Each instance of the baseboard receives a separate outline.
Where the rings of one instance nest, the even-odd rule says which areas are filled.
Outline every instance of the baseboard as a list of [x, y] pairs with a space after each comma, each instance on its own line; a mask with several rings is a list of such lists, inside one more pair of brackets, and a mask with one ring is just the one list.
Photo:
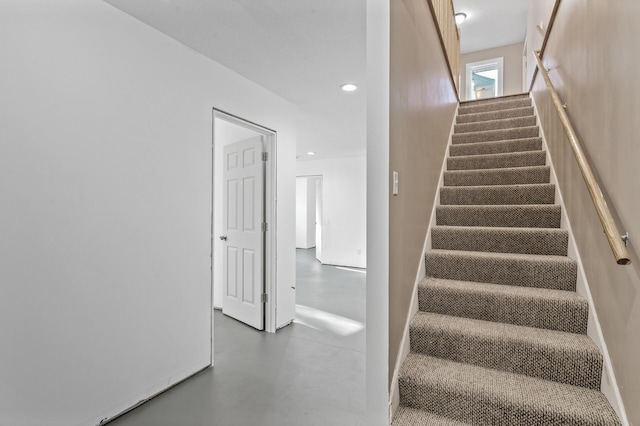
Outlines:
[[542, 139], [542, 144], [547, 156], [547, 163], [551, 169], [551, 183], [555, 184], [557, 202], [562, 205], [561, 214], [561, 228], [567, 230], [569, 234], [568, 256], [577, 261], [577, 279], [576, 292], [587, 299], [589, 307], [589, 314], [587, 332], [587, 336], [591, 338], [601, 351], [603, 356], [603, 368], [601, 382], [601, 391], [619, 416], [623, 426], [630, 426], [613, 368], [612, 363], [594, 304], [588, 281], [586, 277], [577, 245], [572, 230], [570, 222], [559, 186], [557, 177], [544, 132], [535, 99], [531, 96]]
[[181, 384], [202, 372], [212, 367], [212, 365], [210, 364], [190, 374], [184, 378], [142, 400], [117, 414], [112, 417], [104, 419], [99, 422], [97, 426], [103, 426], [114, 421], [119, 418], [157, 397], [164, 393]]
[[439, 204], [439, 188], [443, 185], [447, 162], [447, 154], [452, 142], [452, 137], [456, 120], [458, 113], [459, 103], [453, 117], [448, 141], [441, 169], [433, 206], [417, 272], [409, 311], [406, 320], [402, 340], [396, 359], [390, 388], [389, 403], [389, 422], [391, 423], [394, 415], [399, 405], [400, 399], [398, 383], [399, 372], [403, 362], [410, 351], [410, 346], [409, 327], [411, 321], [419, 309], [418, 300], [418, 285], [426, 275], [426, 268], [425, 261], [426, 251], [432, 247], [431, 238], [431, 229], [436, 223], [436, 208]]

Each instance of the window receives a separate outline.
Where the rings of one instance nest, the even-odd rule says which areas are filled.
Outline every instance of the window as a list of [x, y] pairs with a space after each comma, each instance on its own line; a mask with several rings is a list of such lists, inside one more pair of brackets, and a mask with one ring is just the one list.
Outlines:
[[466, 64], [466, 100], [472, 100], [497, 97], [503, 95], [503, 57], [486, 60]]

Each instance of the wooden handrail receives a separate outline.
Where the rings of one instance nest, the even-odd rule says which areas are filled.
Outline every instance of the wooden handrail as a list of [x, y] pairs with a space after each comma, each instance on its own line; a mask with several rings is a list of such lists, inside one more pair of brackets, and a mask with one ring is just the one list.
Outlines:
[[625, 265], [630, 263], [630, 258], [626, 246], [626, 237], [621, 235], [617, 227], [600, 188], [588, 162], [575, 131], [565, 110], [566, 104], [563, 103], [553, 84], [538, 52], [534, 51], [533, 54], [537, 62], [538, 69], [544, 80], [550, 93], [555, 107], [560, 117], [561, 122], [569, 141], [571, 147], [593, 202], [611, 248], [618, 264]]
[[[540, 58], [543, 58], [544, 53], [557, 15], [561, 0], [556, 0], [548, 22], [546, 27], [547, 27], [543, 34], [543, 42], [539, 52]], [[530, 84], [529, 92], [532, 92], [535, 82], [538, 70], [538, 68], [535, 68], [533, 74]], [[535, 51], [534, 54], [535, 57]]]

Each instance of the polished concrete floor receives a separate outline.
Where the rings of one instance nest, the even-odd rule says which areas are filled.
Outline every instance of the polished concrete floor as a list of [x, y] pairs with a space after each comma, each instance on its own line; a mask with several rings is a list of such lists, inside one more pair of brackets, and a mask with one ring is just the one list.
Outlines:
[[216, 311], [214, 321], [214, 368], [208, 369], [111, 423], [110, 426], [364, 426], [365, 386], [365, 287], [366, 275], [364, 271], [345, 269], [320, 264], [315, 259], [315, 250], [299, 250], [297, 252], [297, 305], [295, 322], [273, 334], [258, 332]]

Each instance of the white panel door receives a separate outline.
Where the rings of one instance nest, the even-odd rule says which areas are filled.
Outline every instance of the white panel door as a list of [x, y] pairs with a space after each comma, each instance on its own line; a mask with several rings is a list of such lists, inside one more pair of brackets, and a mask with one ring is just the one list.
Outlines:
[[225, 146], [223, 151], [223, 227], [225, 234], [220, 237], [224, 240], [223, 263], [223, 278], [224, 288], [223, 313], [260, 330], [264, 330], [264, 304], [261, 297], [264, 292], [263, 239], [262, 225], [264, 216], [264, 173], [262, 157], [263, 148], [262, 137], [258, 137]]

